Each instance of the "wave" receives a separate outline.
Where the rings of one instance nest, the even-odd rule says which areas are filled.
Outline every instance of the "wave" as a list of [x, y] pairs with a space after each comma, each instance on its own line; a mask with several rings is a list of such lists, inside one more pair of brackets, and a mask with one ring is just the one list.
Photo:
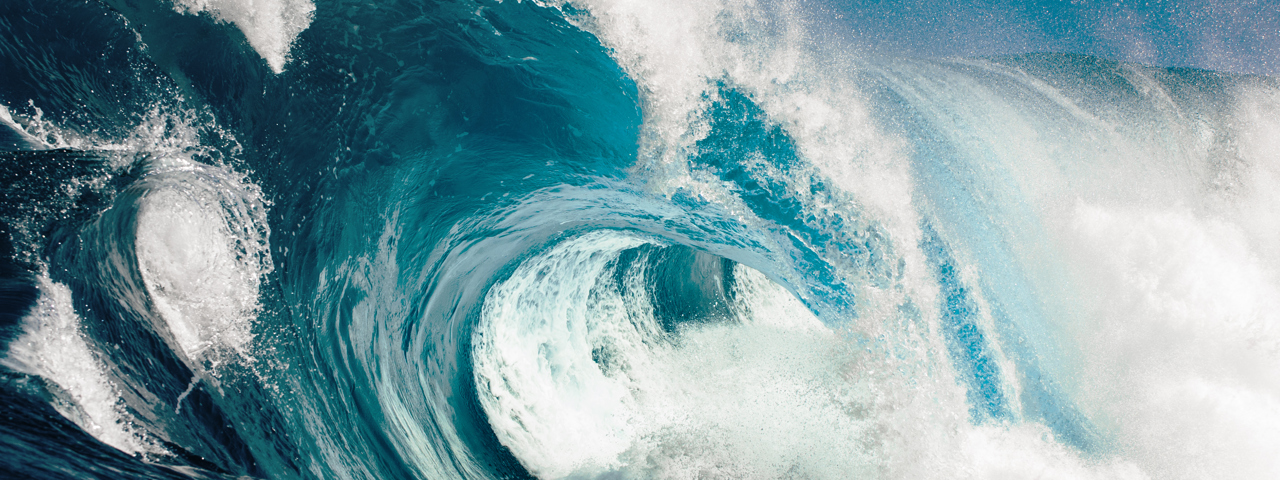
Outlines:
[[931, 59], [859, 53], [816, 7], [789, 3], [728, 1], [420, 2], [40, 2], [21, 0], [0, 7], [0, 54], [15, 67], [0, 89], [0, 221], [3, 231], [0, 391], [7, 401], [0, 470], [16, 476], [263, 478], [1006, 478], [1268, 478], [1278, 470], [1277, 271], [1280, 85], [1271, 77], [1138, 65], [1070, 53]]

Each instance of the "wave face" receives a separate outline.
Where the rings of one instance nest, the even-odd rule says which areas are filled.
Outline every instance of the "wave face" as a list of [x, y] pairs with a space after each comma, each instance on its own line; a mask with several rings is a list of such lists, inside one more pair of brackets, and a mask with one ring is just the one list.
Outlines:
[[1280, 132], [1280, 83], [1272, 77], [1129, 64], [1071, 53], [935, 59], [865, 54], [821, 19], [823, 7], [733, 0], [387, 1], [9, 0], [0, 5], [0, 228], [0, 340], [0, 473], [9, 478], [1273, 478], [1280, 473]]

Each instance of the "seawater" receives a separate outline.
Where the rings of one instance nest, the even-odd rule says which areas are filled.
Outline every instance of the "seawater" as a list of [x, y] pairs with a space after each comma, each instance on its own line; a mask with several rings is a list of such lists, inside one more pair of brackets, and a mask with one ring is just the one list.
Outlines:
[[[1147, 479], [1271, 478], [1280, 473], [1280, 85], [1248, 52], [1267, 51], [1266, 40], [1221, 46], [1194, 35], [1180, 10], [1126, 31], [1148, 11], [942, 6], [929, 18], [913, 1], [874, 6], [738, 0], [439, 1], [9, 0], [0, 6], [0, 342], [0, 475], [17, 478], [975, 478]], [[1055, 32], [1092, 21], [1096, 33], [991, 40], [937, 34], [965, 20], [1001, 31]], [[1222, 23], [1264, 30], [1277, 22], [1266, 16]], [[976, 14], [1005, 11], [1006, 24]]]

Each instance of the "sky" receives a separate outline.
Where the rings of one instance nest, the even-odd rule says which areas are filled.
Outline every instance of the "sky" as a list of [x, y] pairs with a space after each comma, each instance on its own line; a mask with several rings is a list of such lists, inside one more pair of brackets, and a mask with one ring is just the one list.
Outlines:
[[1084, 53], [1122, 61], [1164, 66], [1189, 67], [1240, 73], [1280, 75], [1280, 0], [1198, 0], [1176, 1], [1014, 0], [969, 1], [925, 0], [832, 0], [814, 7], [814, 14], [870, 52], [928, 57], [978, 56], [1040, 52]]

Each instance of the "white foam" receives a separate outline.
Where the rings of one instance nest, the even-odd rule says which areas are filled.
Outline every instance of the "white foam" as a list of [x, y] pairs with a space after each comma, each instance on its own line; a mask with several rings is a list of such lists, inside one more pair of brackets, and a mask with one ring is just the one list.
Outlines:
[[289, 58], [289, 53], [299, 34], [308, 28], [313, 20], [315, 6], [310, 0], [174, 0], [175, 10], [188, 14], [208, 13], [217, 20], [233, 24], [243, 32], [248, 42], [260, 55], [275, 73], [282, 73]]
[[[621, 290], [607, 269], [618, 252], [646, 241], [623, 233], [593, 232], [564, 243], [528, 261], [489, 292], [473, 342], [474, 370], [480, 401], [499, 439], [533, 474], [545, 479], [619, 472], [628, 477], [849, 478], [953, 478], [956, 470], [981, 466], [994, 473], [1013, 471], [990, 458], [1017, 458], [1022, 445], [998, 427], [980, 431], [988, 443], [962, 442], [967, 418], [962, 391], [949, 381], [903, 374], [914, 367], [857, 344], [830, 330], [784, 289], [742, 265], [735, 268], [735, 322], [683, 327], [674, 341], [662, 334], [652, 313], [642, 270], [627, 271]], [[1059, 445], [1042, 451], [1045, 466], [1082, 469], [1083, 462]]]
[[[626, 385], [606, 377], [591, 359], [592, 344], [587, 335], [606, 328], [622, 341], [637, 342], [641, 333], [625, 318], [626, 309], [618, 299], [591, 307], [591, 291], [606, 265], [604, 261], [584, 262], [595, 248], [607, 255], [641, 244], [637, 238], [596, 236], [563, 247], [523, 266], [509, 280], [492, 288], [486, 299], [474, 342], [474, 371], [481, 402], [498, 437], [534, 475], [560, 477], [580, 468], [611, 468], [617, 466], [617, 456], [629, 448], [636, 433], [629, 414], [630, 395]], [[540, 272], [557, 274], [556, 281], [537, 281]], [[586, 281], [567, 281], [563, 276], [580, 278]], [[557, 300], [566, 301], [556, 309]]]
[[[1236, 146], [1240, 158], [1245, 160], [1243, 167], [1238, 173], [1240, 195], [1235, 198], [1233, 218], [1255, 239], [1269, 239], [1280, 238], [1280, 188], [1276, 188], [1280, 183], [1280, 90], [1256, 85], [1242, 87], [1233, 116], [1235, 120], [1232, 125], [1237, 142]], [[1252, 245], [1270, 265], [1280, 265], [1280, 242], [1259, 241]]]
[[[1279, 474], [1280, 409], [1280, 283], [1278, 175], [1280, 135], [1280, 97], [1274, 89], [1247, 84], [1238, 91], [1220, 91], [1222, 101], [1235, 95], [1238, 104], [1228, 118], [1210, 121], [1179, 109], [1168, 88], [1140, 67], [1122, 67], [1121, 73], [1141, 94], [1142, 109], [1114, 111], [1095, 106], [1087, 119], [1071, 108], [1072, 118], [1041, 117], [1018, 98], [1003, 98], [990, 86], [953, 78], [937, 81], [947, 91], [930, 93], [929, 99], [948, 98], [935, 108], [966, 123], [962, 133], [986, 152], [982, 171], [969, 171], [969, 187], [982, 192], [1004, 243], [1030, 275], [1048, 318], [1028, 334], [1051, 338], [1062, 354], [1051, 357], [1040, 351], [1042, 369], [1065, 387], [1063, 395], [1078, 405], [1113, 447], [1108, 451], [1151, 478], [1271, 478]], [[1068, 138], [1095, 138], [1089, 145], [1047, 137], [1044, 132], [1069, 132]], [[1035, 90], [1061, 103], [1067, 99], [1041, 84]], [[933, 79], [948, 72], [922, 72]]]
[[1122, 460], [1086, 461], [1080, 458], [1079, 453], [1054, 441], [1051, 433], [1042, 425], [1024, 424], [1015, 426], [988, 426], [966, 429], [961, 442], [964, 461], [955, 474], [955, 478], [1000, 479], [1089, 480], [1141, 480], [1151, 478], [1134, 464]]
[[1081, 361], [1089, 375], [1078, 378], [1078, 397], [1095, 418], [1117, 433], [1127, 454], [1156, 478], [1268, 478], [1280, 471], [1280, 331], [1280, 280], [1274, 266], [1260, 263], [1243, 229], [1231, 223], [1178, 208], [1121, 208], [1082, 203], [1077, 206], [1070, 233], [1078, 274], [1087, 278], [1083, 322], [1072, 330], [1082, 350]]
[[215, 360], [204, 355], [212, 347], [248, 357], [247, 348], [252, 340], [252, 321], [257, 315], [260, 279], [272, 268], [266, 243], [267, 227], [260, 189], [223, 167], [209, 167], [174, 155], [168, 158], [146, 179], [152, 186], [139, 202], [136, 224], [136, 253], [144, 284], [176, 345], [189, 361]]
[[1052, 341], [1061, 354], [1038, 350], [1042, 369], [1064, 387], [1063, 396], [1077, 404], [1112, 447], [1106, 453], [1128, 463], [1123, 469], [1155, 478], [1274, 478], [1280, 471], [1277, 431], [1280, 414], [1280, 259], [1277, 190], [1280, 136], [1280, 97], [1274, 89], [1248, 84], [1217, 98], [1239, 102], [1227, 118], [1209, 119], [1174, 102], [1172, 92], [1147, 69], [1125, 65], [1117, 70], [1139, 93], [1140, 109], [1092, 105], [1087, 115], [1061, 93], [1021, 72], [975, 61], [965, 64], [1004, 73], [1050, 100], [1070, 115], [1048, 115], [1006, 91], [939, 66], [910, 79], [938, 89], [921, 95], [939, 112], [938, 123], [952, 122], [985, 163], [964, 173], [965, 187], [982, 194], [986, 216], [1001, 230], [999, 239], [1029, 276], [1047, 321], [1024, 332]]
[[67, 405], [56, 401], [52, 404], [63, 415], [102, 442], [128, 453], [161, 453], [160, 449], [148, 441], [127, 410], [115, 384], [109, 377], [94, 348], [81, 330], [81, 320], [73, 308], [70, 289], [43, 274], [38, 277], [39, 296], [36, 305], [23, 321], [24, 333], [10, 344], [6, 356], [0, 359], [0, 364], [17, 371], [42, 377], [52, 382], [67, 393], [74, 405]]

